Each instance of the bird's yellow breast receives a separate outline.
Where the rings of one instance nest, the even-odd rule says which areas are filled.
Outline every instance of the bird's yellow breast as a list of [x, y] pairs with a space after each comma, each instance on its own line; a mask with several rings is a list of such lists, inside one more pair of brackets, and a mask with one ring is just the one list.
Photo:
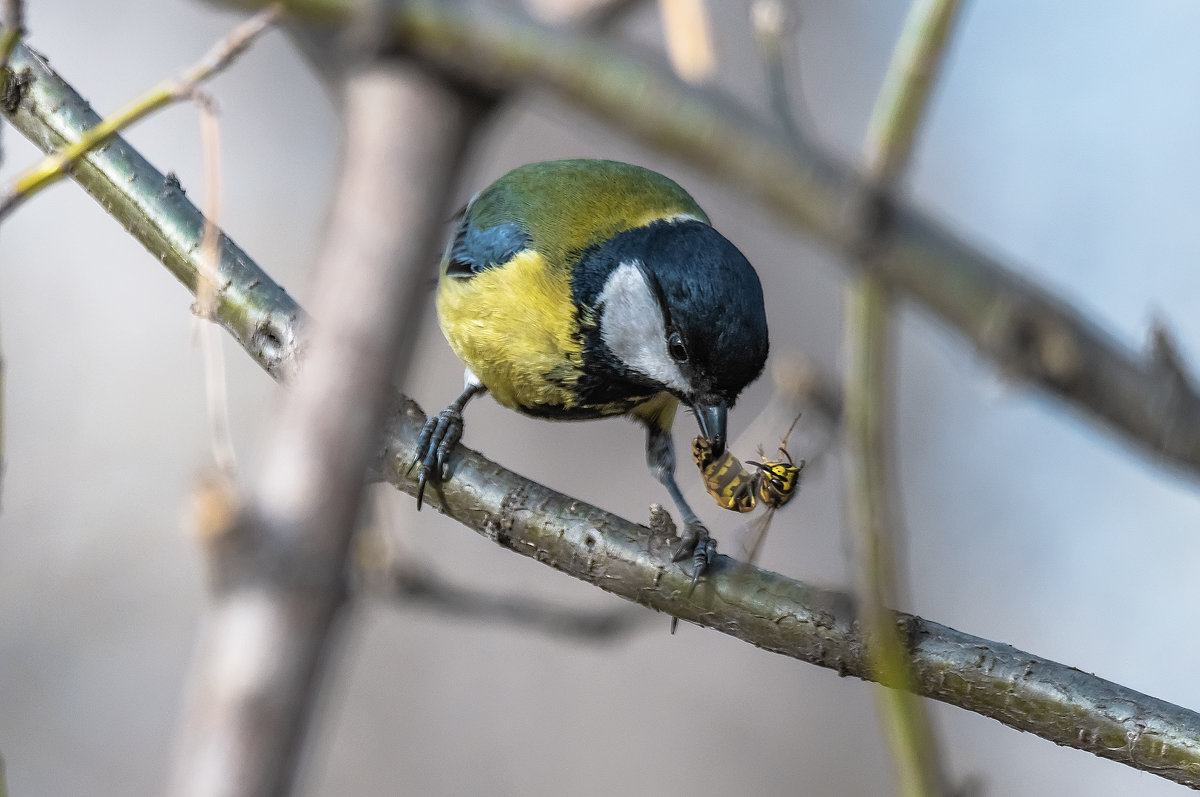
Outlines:
[[539, 407], [573, 409], [577, 403], [575, 388], [583, 369], [582, 346], [569, 277], [562, 268], [551, 268], [539, 253], [526, 249], [501, 266], [490, 268], [466, 279], [443, 275], [439, 281], [437, 300], [439, 320], [444, 334], [456, 354], [477, 375], [499, 403], [514, 409], [536, 412]]

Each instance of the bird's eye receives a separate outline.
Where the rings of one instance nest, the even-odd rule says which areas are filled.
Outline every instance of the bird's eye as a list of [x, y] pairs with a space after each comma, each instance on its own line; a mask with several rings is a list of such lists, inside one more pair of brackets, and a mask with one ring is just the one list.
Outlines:
[[688, 358], [688, 353], [681, 336], [678, 331], [670, 333], [667, 339], [668, 348], [670, 356], [676, 361], [680, 363], [686, 362]]

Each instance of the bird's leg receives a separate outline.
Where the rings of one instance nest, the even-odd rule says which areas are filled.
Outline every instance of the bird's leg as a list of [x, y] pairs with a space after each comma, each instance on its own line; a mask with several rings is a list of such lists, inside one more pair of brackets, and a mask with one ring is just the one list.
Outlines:
[[646, 455], [649, 468], [657, 480], [664, 485], [680, 512], [684, 525], [680, 543], [673, 555], [673, 561], [680, 561], [690, 556], [693, 560], [693, 572], [692, 589], [712, 564], [716, 555], [716, 541], [712, 539], [707, 529], [686, 502], [675, 479], [675, 455], [672, 437], [669, 430], [652, 425], [647, 425]]
[[476, 395], [486, 391], [485, 387], [468, 372], [467, 386], [461, 394], [447, 407], [435, 416], [428, 418], [418, 439], [416, 448], [418, 473], [417, 509], [420, 510], [426, 485], [432, 471], [434, 479], [440, 481], [446, 478], [449, 453], [461, 438], [463, 430], [462, 412], [466, 404]]

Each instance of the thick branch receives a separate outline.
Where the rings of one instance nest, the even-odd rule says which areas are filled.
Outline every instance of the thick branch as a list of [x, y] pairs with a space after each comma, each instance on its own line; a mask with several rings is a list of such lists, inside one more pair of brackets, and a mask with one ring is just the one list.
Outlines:
[[[397, 41], [479, 83], [505, 87], [532, 80], [552, 89], [651, 146], [679, 157], [743, 190], [754, 191], [767, 206], [841, 250], [850, 249], [855, 239], [854, 224], [844, 217], [859, 183], [854, 169], [809, 145], [798, 152], [784, 134], [765, 125], [728, 97], [683, 83], [660, 65], [617, 50], [611, 43], [458, 4], [411, 0], [393, 11]], [[937, 313], [1008, 374], [1028, 380], [1085, 412], [1143, 450], [1200, 476], [1200, 394], [1163, 371], [1151, 358], [1127, 347], [1048, 291], [1019, 276], [1014, 269], [965, 242], [916, 209], [898, 202], [886, 219], [870, 263], [863, 264]], [[355, 4], [349, 0], [291, 0], [288, 10], [313, 21], [331, 23], [346, 20]], [[239, 0], [235, 4], [257, 8], [262, 0]]]
[[347, 594], [344, 581], [350, 541], [364, 485], [362, 476], [376, 451], [380, 424], [390, 403], [393, 372], [402, 378], [423, 313], [421, 285], [428, 272], [427, 254], [441, 230], [442, 211], [476, 115], [473, 102], [410, 63], [374, 67], [352, 76], [348, 82], [344, 163], [329, 226], [316, 266], [312, 300], [320, 318], [302, 369], [283, 398], [254, 490], [234, 523], [213, 545], [214, 589], [198, 651], [179, 758], [173, 773], [173, 795], [270, 795], [291, 793], [297, 758]]
[[[687, 599], [690, 575], [670, 561], [670, 541], [651, 537], [647, 529], [529, 481], [462, 447], [453, 460], [453, 477], [440, 489], [427, 492], [430, 504], [502, 545], [639, 603], [715, 629], [776, 652], [862, 678], [872, 679], [851, 599], [843, 593], [820, 589], [721, 557], [712, 575]], [[1064, 665], [899, 612], [895, 623], [903, 630], [918, 693], [988, 716], [1022, 730], [1200, 789], [1200, 715]], [[199, 211], [172, 187], [156, 199], [140, 183], [163, 187], [165, 178], [119, 138], [80, 165], [75, 177], [190, 289], [195, 290], [202, 225]], [[237, 248], [224, 239], [221, 270], [228, 280], [219, 313], [235, 338], [261, 365], [280, 375], [280, 359], [265, 355], [255, 328], [245, 318], [272, 319], [278, 340], [296, 340], [299, 311], [294, 301]], [[63, 136], [52, 124], [87, 123], [86, 103], [27, 50], [18, 47], [19, 68], [29, 67], [34, 81], [12, 120], [33, 142], [49, 149]], [[397, 487], [413, 495], [416, 484], [406, 475], [424, 415], [412, 401], [401, 396], [385, 430], [379, 470]], [[166, 237], [161, 227], [190, 231], [190, 236]], [[136, 174], [139, 178], [128, 182], [108, 179], [108, 174]]]

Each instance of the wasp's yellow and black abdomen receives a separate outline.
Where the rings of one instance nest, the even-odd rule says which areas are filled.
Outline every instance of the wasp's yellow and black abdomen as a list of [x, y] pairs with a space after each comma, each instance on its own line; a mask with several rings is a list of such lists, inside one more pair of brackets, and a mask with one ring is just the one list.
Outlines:
[[737, 457], [727, 450], [717, 457], [713, 457], [711, 443], [701, 436], [693, 439], [693, 460], [700, 470], [703, 482], [708, 493], [722, 508], [743, 512], [752, 511], [756, 505], [758, 488], [757, 482], [758, 474], [748, 471]]

